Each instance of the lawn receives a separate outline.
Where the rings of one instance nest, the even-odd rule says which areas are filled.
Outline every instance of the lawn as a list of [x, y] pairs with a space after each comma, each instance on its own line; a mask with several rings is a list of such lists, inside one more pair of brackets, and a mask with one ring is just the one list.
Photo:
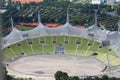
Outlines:
[[33, 29], [33, 27], [19, 27], [18, 30], [23, 31], [27, 31]]

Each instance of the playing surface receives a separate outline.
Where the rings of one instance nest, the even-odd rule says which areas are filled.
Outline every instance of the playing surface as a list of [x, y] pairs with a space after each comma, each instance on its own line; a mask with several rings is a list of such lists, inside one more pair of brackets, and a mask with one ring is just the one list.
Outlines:
[[[102, 74], [102, 72], [101, 72], [105, 67], [104, 63], [101, 62], [94, 57], [90, 56], [92, 57], [85, 57], [69, 55], [61, 54], [45, 54], [41, 55], [36, 55], [19, 58], [18, 60], [13, 61], [10, 63], [9, 64], [9, 68], [13, 70], [14, 72], [14, 74], [12, 72], [12, 75], [20, 76], [18, 75], [22, 75], [21, 76], [25, 74], [27, 75], [31, 75], [31, 77], [36, 76], [42, 77], [43, 78], [47, 76], [47, 77], [49, 76], [50, 77], [54, 77], [54, 73], [55, 75], [56, 71], [60, 70], [61, 71], [66, 72], [69, 74], [67, 75], [74, 76], [78, 76], [91, 75], [95, 75]], [[16, 74], [16, 72], [18, 73], [20, 74]]]

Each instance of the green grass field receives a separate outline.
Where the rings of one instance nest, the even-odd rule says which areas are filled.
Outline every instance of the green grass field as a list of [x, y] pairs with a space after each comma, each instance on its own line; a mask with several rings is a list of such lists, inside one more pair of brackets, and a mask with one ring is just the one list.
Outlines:
[[[110, 50], [109, 52], [109, 56], [110, 64], [111, 66], [115, 66], [119, 64], [120, 58], [117, 57], [115, 52], [108, 47], [106, 47], [98, 48], [102, 45], [100, 43], [90, 40], [82, 38], [66, 36], [50, 36], [46, 37], [43, 37], [37, 38], [26, 40], [10, 46], [6, 48], [3, 49], [4, 54], [5, 58], [5, 61], [12, 60], [10, 59], [22, 56], [22, 52], [23, 53], [27, 55], [36, 54], [41, 54], [45, 53], [54, 54], [55, 52], [55, 47], [59, 45], [65, 46], [64, 47], [64, 53], [67, 54], [77, 55], [84, 56], [91, 56], [94, 54], [92, 53], [97, 53], [96, 58], [98, 58], [100, 60], [105, 62], [106, 63], [107, 63], [106, 54], [107, 51]], [[76, 44], [76, 42], [78, 42], [81, 44]], [[52, 43], [55, 41], [57, 43]], [[69, 43], [64, 43], [67, 42]]]
[[18, 30], [23, 31], [25, 31], [33, 29], [35, 27], [21, 27], [19, 28], [18, 29]]

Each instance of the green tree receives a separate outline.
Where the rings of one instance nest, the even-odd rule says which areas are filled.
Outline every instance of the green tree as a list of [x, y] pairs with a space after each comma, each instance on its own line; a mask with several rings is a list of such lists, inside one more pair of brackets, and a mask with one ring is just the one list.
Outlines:
[[74, 75], [73, 80], [79, 80], [79, 77], [75, 76]]
[[54, 76], [55, 76], [55, 78], [56, 80], [60, 80], [60, 78], [62, 75], [62, 71], [57, 71]]
[[102, 80], [109, 80], [109, 79], [107, 75], [103, 75], [102, 78]]
[[68, 74], [66, 72], [58, 71], [55, 73], [55, 79], [58, 80], [68, 80], [69, 78]]

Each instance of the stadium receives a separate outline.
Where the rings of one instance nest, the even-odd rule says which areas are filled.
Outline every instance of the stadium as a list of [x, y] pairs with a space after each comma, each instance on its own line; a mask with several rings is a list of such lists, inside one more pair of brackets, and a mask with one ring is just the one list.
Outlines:
[[[114, 32], [115, 31], [109, 31], [104, 29], [103, 26], [99, 27], [97, 27], [97, 14], [95, 14], [95, 24], [87, 28], [83, 28], [83, 29], [73, 27], [69, 22], [69, 15], [67, 12], [67, 16], [66, 23], [56, 28], [52, 28], [45, 26], [41, 23], [41, 21], [39, 13], [38, 14], [38, 21], [39, 23], [37, 27], [31, 30], [27, 31], [23, 31], [17, 30], [12, 24], [12, 29], [11, 33], [3, 38], [2, 38], [4, 57], [5, 57], [4, 62], [6, 63], [7, 71], [8, 69], [8, 74], [14, 77], [32, 78], [38, 80], [53, 80], [54, 78], [54, 73], [59, 70], [67, 72], [70, 76], [77, 76], [81, 77], [90, 76], [100, 76], [104, 74], [109, 74], [107, 75], [112, 76], [119, 77], [119, 72], [120, 68], [120, 42], [119, 44], [120, 39], [120, 35], [119, 30]], [[118, 23], [119, 28], [120, 27], [120, 23]], [[13, 20], [11, 23], [13, 24]]]

